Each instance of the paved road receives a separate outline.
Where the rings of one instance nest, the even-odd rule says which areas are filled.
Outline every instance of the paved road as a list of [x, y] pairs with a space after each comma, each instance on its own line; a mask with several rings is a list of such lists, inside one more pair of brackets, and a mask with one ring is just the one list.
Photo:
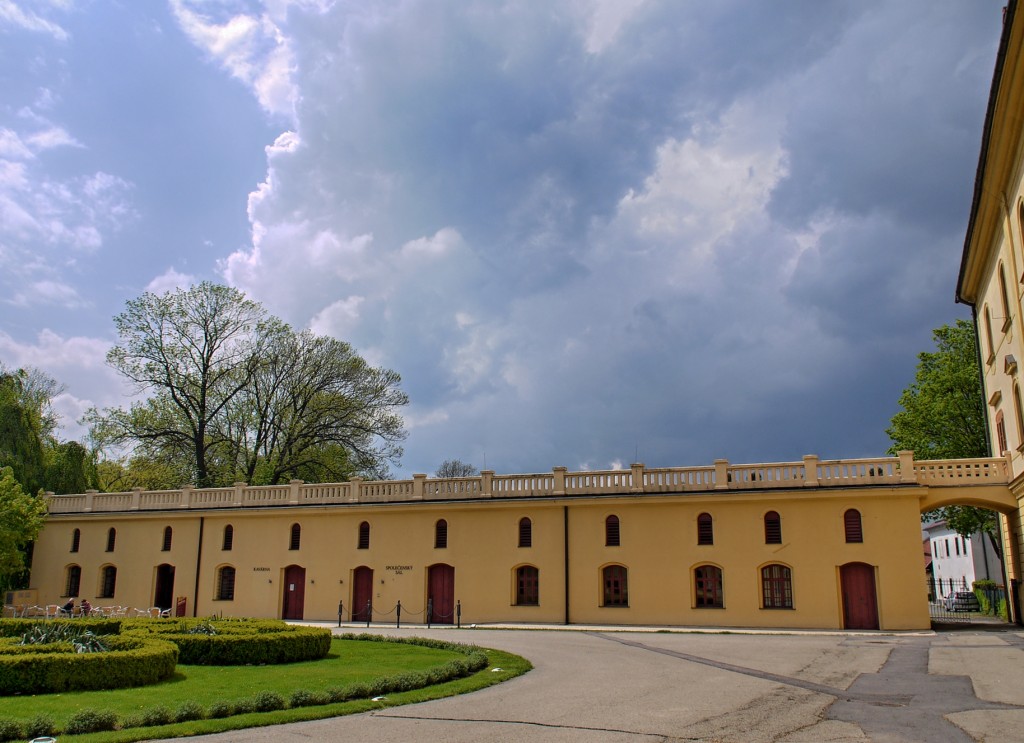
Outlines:
[[683, 634], [658, 632], [479, 630], [405, 628], [378, 633], [436, 637], [503, 649], [528, 657], [536, 668], [528, 674], [473, 694], [340, 718], [226, 733], [194, 739], [210, 743], [242, 741], [372, 741], [378, 743], [434, 740], [455, 743], [489, 741], [636, 743], [643, 741], [705, 741], [719, 743], [791, 743], [1015, 741], [1024, 739], [1024, 634], [1009, 631], [930, 633], [907, 635], [861, 634]]

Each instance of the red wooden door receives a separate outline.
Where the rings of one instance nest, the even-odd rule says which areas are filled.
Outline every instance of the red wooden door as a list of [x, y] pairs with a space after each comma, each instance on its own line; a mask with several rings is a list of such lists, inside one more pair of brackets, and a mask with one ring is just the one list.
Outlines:
[[454, 567], [446, 564], [436, 564], [429, 567], [428, 578], [428, 599], [431, 603], [431, 611], [430, 622], [438, 624], [453, 624], [455, 611], [454, 584], [455, 571]]
[[845, 629], [879, 629], [874, 567], [864, 563], [849, 563], [840, 567], [841, 585], [843, 602], [844, 624]]
[[303, 620], [304, 600], [305, 568], [293, 564], [285, 569], [282, 619]]
[[353, 586], [351, 620], [363, 622], [371, 620], [372, 608], [373, 570], [365, 566], [361, 566], [355, 569], [353, 576]]

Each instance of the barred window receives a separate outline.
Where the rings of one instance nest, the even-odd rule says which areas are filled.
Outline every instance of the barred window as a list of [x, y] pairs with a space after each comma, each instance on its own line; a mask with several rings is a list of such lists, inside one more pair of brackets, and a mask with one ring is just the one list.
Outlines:
[[696, 608], [724, 608], [724, 602], [722, 570], [714, 565], [702, 565], [694, 569], [694, 578], [696, 602]]
[[762, 576], [763, 608], [768, 609], [784, 608], [789, 609], [793, 608], [792, 583], [792, 575], [789, 567], [778, 564], [772, 564], [762, 568], [761, 572]]
[[229, 524], [224, 527], [223, 533], [222, 550], [225, 551], [231, 551], [233, 547], [233, 526]]
[[776, 511], [768, 511], [764, 517], [764, 522], [765, 544], [781, 544], [782, 540], [781, 517]]
[[80, 529], [76, 528], [73, 532], [70, 552], [75, 553], [79, 552], [80, 544], [81, 533]]
[[443, 549], [448, 547], [448, 525], [446, 520], [440, 518], [435, 525], [435, 549]]
[[289, 550], [300, 550], [301, 534], [301, 528], [298, 523], [294, 523], [291, 527], [290, 533]]
[[358, 530], [357, 545], [357, 549], [369, 549], [370, 543], [370, 526], [368, 522], [365, 521], [360, 523]]
[[516, 574], [516, 581], [517, 585], [516, 596], [516, 604], [534, 606], [539, 605], [539, 570], [533, 566], [522, 566], [517, 569]]
[[713, 545], [714, 541], [713, 526], [713, 520], [711, 515], [707, 513], [701, 513], [697, 519], [697, 545]]
[[108, 531], [106, 548], [106, 552], [113, 552], [115, 547], [116, 535], [116, 529], [112, 527]]
[[532, 522], [528, 517], [524, 517], [519, 520], [518, 541], [518, 547], [532, 547]]
[[619, 518], [615, 515], [610, 515], [606, 518], [605, 525], [606, 546], [620, 546], [620, 523]]
[[218, 570], [217, 579], [217, 589], [216, 600], [232, 601], [234, 597], [235, 580], [236, 572], [235, 568], [231, 566], [223, 566]]
[[162, 547], [161, 551], [170, 551], [172, 543], [172, 527], [166, 526], [163, 532], [163, 540]]
[[860, 512], [855, 509], [848, 509], [844, 514], [844, 523], [845, 541], [848, 543], [863, 543], [863, 538], [862, 521]]

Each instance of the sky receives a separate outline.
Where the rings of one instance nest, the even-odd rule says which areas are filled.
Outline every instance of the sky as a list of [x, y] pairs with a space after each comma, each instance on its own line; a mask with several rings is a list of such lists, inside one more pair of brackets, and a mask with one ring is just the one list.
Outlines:
[[0, 364], [41, 368], [65, 386], [56, 403], [63, 439], [82, 438], [84, 410], [128, 405], [130, 390], [104, 360], [117, 337], [112, 319], [135, 297], [208, 280], [236, 287], [294, 326], [347, 341], [371, 364], [397, 370], [411, 402], [403, 412], [409, 435], [395, 477], [432, 472], [449, 457], [501, 473], [615, 469], [639, 460], [650, 467], [709, 465], [719, 457], [742, 463], [881, 456], [891, 444], [884, 432], [934, 328], [970, 314], [953, 300], [1002, 18], [1002, 1], [874, 1], [494, 0], [0, 0]]

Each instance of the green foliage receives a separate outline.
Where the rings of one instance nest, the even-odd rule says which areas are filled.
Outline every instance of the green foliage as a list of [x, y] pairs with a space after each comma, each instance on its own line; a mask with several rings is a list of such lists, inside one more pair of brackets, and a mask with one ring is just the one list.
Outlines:
[[324, 692], [316, 692], [305, 689], [300, 689], [293, 692], [289, 698], [289, 706], [293, 708], [299, 707], [320, 705], [329, 703], [330, 699], [328, 695]]
[[127, 303], [125, 311], [114, 318], [120, 341], [108, 354], [108, 362], [148, 397], [126, 409], [91, 410], [86, 416], [94, 439], [106, 448], [129, 447], [133, 452], [120, 473], [107, 467], [105, 476], [184, 478], [201, 487], [223, 485], [240, 480], [255, 484], [275, 484], [296, 477], [307, 479], [344, 479], [356, 472], [380, 474], [402, 454], [399, 443], [406, 435], [397, 409], [409, 402], [398, 388], [401, 379], [394, 371], [372, 368], [345, 343], [307, 331], [297, 332], [235, 289], [205, 282], [186, 290], [176, 290], [159, 296], [147, 293]]
[[68, 721], [63, 732], [68, 735], [74, 735], [114, 730], [117, 725], [117, 716], [114, 712], [107, 710], [87, 709], [76, 712]]
[[230, 701], [219, 700], [212, 703], [208, 710], [208, 717], [216, 719], [229, 717], [234, 714], [234, 706]]
[[180, 662], [189, 665], [268, 665], [324, 658], [330, 650], [331, 632], [324, 628], [292, 626], [278, 620], [181, 620], [172, 623], [143, 620], [126, 620], [124, 625], [127, 632], [153, 634], [176, 644], [180, 652]]
[[0, 638], [20, 637], [38, 627], [68, 627], [80, 631], [88, 631], [96, 635], [114, 635], [119, 634], [121, 630], [122, 620], [93, 617], [86, 618], [43, 620], [45, 619], [20, 619], [4, 618], [0, 619]]
[[204, 719], [205, 715], [204, 708], [198, 702], [190, 700], [183, 703], [175, 709], [173, 717], [175, 722], [183, 722]]
[[93, 653], [77, 653], [69, 643], [41, 645], [20, 645], [0, 644], [0, 695], [48, 693], [87, 689], [109, 689], [154, 684], [173, 675], [177, 661], [178, 651], [174, 645], [154, 638], [111, 636], [106, 641], [111, 649], [107, 652]]
[[20, 740], [30, 737], [28, 733], [23, 731], [21, 724], [17, 721], [9, 718], [0, 718], [0, 741], [11, 741]]
[[0, 466], [10, 467], [15, 478], [26, 491], [34, 494], [42, 488], [45, 463], [45, 444], [55, 427], [56, 419], [50, 406], [53, 396], [59, 391], [54, 381], [37, 370], [23, 369], [9, 371], [0, 366]]
[[259, 712], [267, 712], [279, 710], [285, 708], [285, 699], [278, 693], [264, 690], [259, 692], [255, 696], [253, 701], [255, 710]]
[[38, 714], [28, 720], [25, 726], [24, 737], [32, 739], [36, 738], [54, 736], [57, 732], [57, 727], [53, 718], [48, 715], [42, 714]]
[[76, 653], [85, 653], [108, 652], [108, 646], [102, 640], [89, 629], [67, 623], [60, 623], [48, 622], [44, 624], [36, 624], [22, 635], [20, 645], [36, 645], [58, 643], [69, 643]]
[[9, 587], [24, 570], [26, 566], [25, 551], [28, 544], [37, 537], [46, 516], [46, 506], [42, 499], [25, 493], [15, 478], [12, 468], [2, 467], [0, 471], [0, 583], [3, 588]]
[[71, 441], [60, 443], [53, 443], [47, 451], [44, 481], [46, 489], [56, 494], [81, 493], [88, 489], [97, 487], [99, 481], [95, 458], [95, 455], [78, 442]]

